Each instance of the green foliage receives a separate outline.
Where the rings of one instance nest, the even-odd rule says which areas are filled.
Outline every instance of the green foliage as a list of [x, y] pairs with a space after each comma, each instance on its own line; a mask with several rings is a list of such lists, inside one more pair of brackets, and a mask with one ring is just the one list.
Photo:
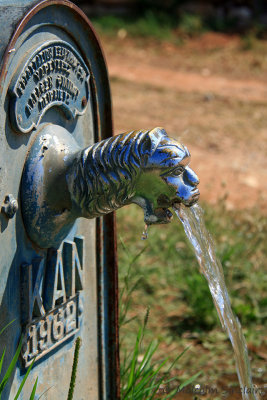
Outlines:
[[28, 400], [34, 400], [35, 398], [36, 391], [37, 389], [38, 377], [37, 377], [33, 388], [32, 393], [31, 392], [30, 399]]
[[193, 36], [198, 35], [203, 32], [205, 28], [204, 25], [203, 20], [201, 16], [196, 14], [183, 13], [180, 17], [179, 22], [178, 28], [179, 28], [181, 32], [189, 36]]
[[157, 39], [170, 39], [172, 35], [171, 29], [172, 27], [170, 20], [163, 15], [158, 14], [148, 11], [144, 16], [136, 20], [129, 28], [129, 33], [133, 36], [149, 37], [153, 37]]
[[[6, 372], [0, 383], [0, 400], [1, 400], [2, 394], [4, 389], [12, 375], [13, 372], [15, 368], [21, 351], [23, 340], [22, 336], [21, 338], [15, 354]], [[18, 400], [20, 394], [23, 388], [34, 363], [34, 360], [33, 360], [24, 377], [14, 398], [14, 400]], [[30, 396], [30, 400], [34, 400], [35, 394], [36, 391], [38, 378], [37, 378]], [[0, 362], [0, 374], [1, 372], [3, 363], [5, 355], [5, 351], [4, 351], [1, 357]], [[8, 325], [1, 330], [0, 335], [4, 332], [4, 330], [14, 321], [11, 321]]]
[[172, 25], [170, 19], [165, 16], [166, 15], [156, 14], [151, 11], [147, 11], [143, 16], [135, 18], [135, 17], [122, 18], [115, 16], [109, 15], [98, 17], [92, 18], [92, 21], [96, 28], [102, 32], [111, 35], [116, 35], [124, 37], [127, 35], [132, 36], [136, 36], [145, 38], [148, 37], [153, 37], [159, 40], [168, 39], [172, 38], [172, 30], [171, 32]]
[[123, 18], [111, 15], [107, 15], [99, 17], [92, 18], [92, 21], [96, 28], [102, 33], [110, 35], [117, 35], [124, 38], [127, 35], [135, 37], [150, 38], [154, 38], [158, 40], [166, 40], [177, 41], [178, 37], [190, 36], [194, 36], [203, 32], [205, 28], [203, 20], [199, 15], [184, 13], [175, 19], [171, 13], [171, 15], [159, 12], [160, 11], [147, 10], [143, 15], [135, 17], [127, 17]]
[[78, 362], [79, 355], [81, 344], [81, 339], [79, 336], [76, 340], [75, 345], [74, 356], [72, 370], [70, 385], [68, 395], [67, 400], [72, 400], [73, 398], [75, 385], [77, 372]]
[[[20, 355], [23, 342], [23, 337], [21, 337], [20, 341], [15, 354], [5, 374], [0, 383], [0, 400], [4, 389], [9, 380], [10, 379]], [[81, 345], [81, 340], [79, 336], [76, 340], [75, 347], [73, 364], [70, 385], [68, 395], [68, 400], [72, 400], [73, 398], [76, 378], [78, 362], [79, 353]], [[34, 364], [35, 359], [34, 359], [23, 378], [23, 379], [15, 396], [13, 400], [18, 400], [27, 379]], [[38, 378], [37, 376], [29, 400], [34, 400], [37, 388]], [[0, 372], [1, 374], [4, 359], [5, 355], [5, 350], [1, 356], [0, 363]], [[6, 330], [9, 325], [13, 323], [12, 321], [0, 331], [0, 335]]]
[[245, 51], [252, 50], [255, 46], [256, 39], [256, 35], [254, 33], [250, 32], [249, 32], [241, 37], [242, 40], [241, 43], [241, 49]]
[[243, 35], [241, 48], [244, 50], [249, 50], [253, 48], [257, 39], [265, 39], [267, 35], [266, 26], [261, 24], [255, 20], [246, 27], [240, 27], [237, 18], [228, 18], [227, 15], [221, 16], [217, 16], [213, 13], [204, 16], [197, 13], [184, 12], [180, 6], [185, 1], [173, 0], [165, 2], [158, 0], [140, 0], [140, 3], [135, 13], [134, 12], [130, 15], [122, 17], [113, 15], [96, 16], [91, 18], [94, 25], [101, 33], [105, 33], [109, 35], [117, 35], [124, 37], [127, 35], [138, 37], [154, 38], [160, 40], [169, 40], [177, 42], [185, 37], [193, 37], [201, 34], [206, 31], [210, 31], [230, 33], [236, 32]]
[[[199, 341], [205, 349], [209, 349], [216, 360], [222, 352], [226, 358], [225, 362], [230, 364], [232, 351], [228, 345], [227, 337], [222, 331], [205, 278], [200, 274], [198, 265], [194, 255], [187, 242], [181, 225], [175, 217], [171, 224], [149, 227], [148, 238], [145, 242], [141, 240], [144, 223], [142, 210], [132, 205], [118, 211], [118, 230], [124, 239], [119, 245], [119, 267], [121, 302], [127, 309], [127, 318], [121, 318], [128, 323], [122, 325], [123, 349], [131, 349], [136, 340], [136, 334], [141, 322], [139, 316], [149, 306], [152, 310], [144, 341], [148, 345], [154, 338], [158, 339], [157, 359], [162, 358], [168, 352], [167, 347], [171, 346], [169, 363], [174, 359], [173, 350], [174, 346], [188, 346], [188, 338]], [[262, 341], [266, 316], [266, 267], [267, 249], [266, 245], [267, 221], [258, 211], [226, 211], [223, 202], [215, 208], [204, 206], [206, 225], [214, 238], [218, 256], [222, 263], [233, 308], [246, 331], [251, 343], [259, 345]], [[203, 362], [208, 363], [203, 351], [201, 358], [197, 356], [197, 350], [192, 346], [183, 359], [186, 377], [193, 368], [200, 369]], [[131, 286], [135, 287], [127, 301], [126, 292]], [[196, 351], [196, 358], [192, 355]], [[128, 288], [125, 292], [126, 283]], [[219, 372], [215, 369], [214, 374]], [[189, 359], [193, 357], [194, 362]], [[129, 262], [131, 267], [129, 272]]]
[[[205, 279], [200, 275], [198, 265], [192, 252], [186, 242], [185, 235], [177, 219], [167, 226], [155, 226], [149, 228], [149, 237], [146, 243], [146, 248], [144, 253], [143, 243], [140, 239], [140, 233], [142, 229], [142, 212], [133, 206], [127, 209], [120, 210], [118, 220], [120, 225], [124, 227], [125, 234], [124, 239], [128, 248], [128, 253], [133, 254], [136, 250], [140, 252], [140, 259], [134, 261], [132, 267], [139, 278], [139, 291], [143, 291], [148, 297], [151, 291], [156, 293], [166, 285], [166, 290], [177, 288], [177, 301], [186, 301], [193, 314], [198, 315], [199, 313], [206, 319], [204, 310], [207, 306], [207, 313], [211, 313], [212, 305]], [[264, 298], [266, 298], [264, 288], [266, 284], [265, 265], [265, 260], [267, 256], [267, 250], [264, 244], [267, 231], [267, 221], [255, 212], [253, 216], [243, 212], [228, 212], [221, 206], [216, 210], [204, 206], [206, 223], [217, 244], [217, 253], [222, 263], [234, 306], [237, 305], [238, 315], [241, 320], [254, 322], [255, 318], [263, 324], [266, 313]], [[128, 265], [128, 256], [124, 251], [120, 251], [121, 273], [125, 272], [125, 264]], [[239, 304], [249, 304], [250, 311], [244, 307]], [[126, 218], [128, 229], [125, 229], [124, 219]], [[201, 312], [199, 303], [205, 304]]]
[[[123, 400], [128, 400], [132, 399], [139, 400], [152, 400], [162, 391], [166, 394], [165, 399], [172, 399], [178, 391], [190, 383], [200, 375], [199, 373], [179, 384], [178, 378], [171, 378], [172, 369], [187, 349], [180, 354], [170, 363], [167, 357], [159, 361], [153, 361], [157, 355], [158, 345], [158, 340], [153, 340], [145, 345], [143, 344], [144, 336], [148, 321], [150, 310], [148, 307], [142, 326], [138, 330], [134, 345], [134, 351], [129, 351], [123, 344], [124, 334], [120, 335], [122, 339], [120, 344], [121, 354], [121, 363], [120, 367], [121, 377], [121, 392]], [[131, 311], [132, 299], [138, 287], [142, 285], [142, 278], [137, 276], [134, 268], [139, 261], [146, 249], [146, 246], [133, 257], [121, 238], [121, 244], [128, 259], [128, 267], [121, 281], [120, 300], [120, 315], [119, 319], [121, 328], [134, 321], [136, 317], [128, 318], [128, 315]]]
[[204, 330], [212, 328], [218, 320], [217, 316], [207, 282], [203, 276], [199, 274], [185, 275], [185, 286], [182, 291], [183, 295], [183, 299], [188, 306], [188, 312], [187, 317], [193, 326], [191, 326], [191, 329], [198, 330]]
[[201, 373], [198, 373], [180, 385], [176, 378], [171, 378], [170, 374], [173, 367], [186, 350], [177, 356], [173, 363], [169, 367], [164, 373], [163, 368], [169, 360], [166, 357], [163, 361], [155, 362], [153, 360], [158, 348], [158, 344], [156, 340], [152, 340], [144, 351], [142, 344], [145, 330], [148, 318], [148, 310], [147, 312], [143, 326], [139, 330], [136, 339], [133, 352], [125, 356], [121, 364], [121, 395], [124, 400], [129, 400], [133, 399], [138, 400], [151, 400], [157, 398], [157, 395], [162, 391], [166, 392], [165, 399], [173, 399], [179, 390], [194, 381]]
[[120, 306], [119, 319], [119, 326], [121, 327], [132, 321], [134, 318], [128, 319], [128, 313], [132, 303], [132, 298], [133, 292], [137, 289], [140, 282], [141, 278], [135, 279], [135, 273], [133, 269], [135, 264], [142, 254], [146, 249], [145, 247], [133, 257], [131, 255], [127, 250], [127, 248], [124, 243], [122, 238], [120, 238], [121, 244], [127, 254], [128, 258], [128, 268], [125, 275], [122, 278], [123, 285], [122, 286], [119, 293], [119, 302]]

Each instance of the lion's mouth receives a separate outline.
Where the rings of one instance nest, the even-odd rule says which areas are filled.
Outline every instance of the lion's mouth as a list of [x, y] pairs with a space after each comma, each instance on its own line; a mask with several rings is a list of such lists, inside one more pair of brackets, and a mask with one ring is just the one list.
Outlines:
[[191, 207], [192, 206], [199, 200], [200, 194], [199, 190], [197, 189], [196, 188], [188, 199], [182, 199], [178, 201], [175, 199], [173, 203], [173, 205], [175, 208], [177, 204], [178, 207], [182, 204], [187, 207]]
[[193, 205], [199, 200], [200, 194], [199, 190], [197, 190], [196, 193], [193, 194], [188, 201], [183, 202], [183, 204], [187, 207], [191, 207]]
[[172, 221], [173, 216], [172, 212], [167, 208], [159, 208], [155, 210], [155, 214], [158, 218], [159, 223], [168, 223]]
[[169, 209], [170, 207], [177, 208], [182, 204], [187, 207], [190, 207], [195, 204], [198, 200], [200, 196], [200, 191], [196, 188], [191, 192], [191, 196], [187, 199], [178, 199], [176, 198], [172, 201], [166, 201], [164, 202], [162, 198], [157, 202], [166, 203], [161, 205], [161, 207], [158, 207], [153, 210], [152, 207], [145, 210], [145, 216], [144, 220], [147, 225], [158, 224], [166, 224], [171, 222], [173, 217], [172, 213]]
[[146, 215], [145, 218], [145, 222], [147, 225], [158, 224], [165, 224], [170, 223], [173, 217], [173, 215], [169, 209], [167, 208], [158, 208], [154, 210], [153, 214]]

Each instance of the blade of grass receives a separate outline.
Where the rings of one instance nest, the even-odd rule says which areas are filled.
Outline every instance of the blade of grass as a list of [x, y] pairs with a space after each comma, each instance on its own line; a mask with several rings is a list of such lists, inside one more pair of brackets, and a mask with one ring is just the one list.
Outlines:
[[139, 345], [142, 333], [142, 328], [140, 328], [138, 333], [134, 350], [133, 358], [131, 363], [131, 367], [129, 376], [127, 390], [128, 388], [127, 394], [134, 382], [135, 369], [136, 365], [139, 348]]
[[148, 346], [143, 358], [137, 371], [138, 375], [142, 370], [146, 369], [145, 368], [151, 360], [152, 357], [156, 350], [157, 350], [158, 346], [157, 342], [156, 341], [152, 341]]
[[[11, 375], [13, 370], [15, 367], [21, 350], [22, 344], [22, 336], [21, 338], [15, 354], [4, 376], [1, 383], [0, 384], [0, 394], [1, 394], [5, 386], [6, 386], [7, 382]], [[0, 398], [1, 400], [1, 395]]]
[[35, 383], [33, 389], [31, 393], [30, 398], [29, 400], [34, 400], [35, 398], [36, 388], [37, 390], [38, 376], [35, 381]]
[[201, 371], [199, 372], [188, 379], [179, 386], [179, 390], [180, 392], [183, 388], [191, 383], [198, 377], [203, 373]]
[[171, 399], [177, 394], [178, 390], [178, 388], [175, 388], [174, 390], [170, 392], [167, 396], [166, 395], [164, 400]]
[[55, 386], [56, 385], [52, 385], [47, 389], [39, 396], [38, 400], [40, 400], [49, 390]]
[[1, 373], [3, 362], [5, 354], [5, 348], [1, 357], [0, 364], [0, 373]]
[[9, 326], [16, 320], [14, 319], [10, 322], [3, 328], [2, 329], [0, 332], [0, 336], [8, 327]]
[[78, 364], [79, 355], [81, 346], [81, 338], [79, 337], [78, 336], [75, 343], [74, 356], [73, 361], [71, 378], [68, 395], [68, 400], [72, 400], [74, 395], [74, 391], [75, 387], [76, 379]]
[[138, 317], [134, 316], [133, 317], [129, 319], [124, 321], [123, 324], [124, 326], [133, 321], [134, 320], [138, 319], [136, 318]]
[[[137, 395], [140, 393], [138, 392], [150, 391], [154, 384], [154, 382], [157, 377], [160, 370], [165, 364], [167, 361], [167, 359], [160, 364], [156, 370], [153, 369], [153, 367], [149, 368], [143, 376], [141, 376], [141, 380], [139, 381], [135, 387], [135, 395]], [[149, 385], [146, 389], [145, 386], [149, 384], [150, 381], [150, 387]], [[158, 386], [161, 384], [160, 383], [156, 385]]]
[[124, 241], [121, 235], [119, 235], [119, 239], [120, 243], [121, 244], [123, 249], [128, 256], [130, 255], [129, 252], [128, 247], [126, 246]]
[[14, 400], [17, 400], [19, 396], [19, 395], [21, 392], [27, 379], [30, 372], [34, 364], [35, 358], [34, 359], [31, 364], [26, 373], [22, 381], [15, 397]]
[[176, 358], [172, 363], [168, 369], [168, 372], [170, 372], [170, 371], [174, 366], [176, 363], [185, 353], [190, 347], [191, 346], [189, 346], [185, 348]]
[[131, 267], [133, 265], [134, 265], [138, 258], [140, 258], [141, 255], [147, 250], [148, 246], [148, 245], [144, 247], [132, 258], [132, 260], [131, 261], [129, 271]]
[[[138, 392], [143, 391], [145, 386], [148, 382], [152, 380], [153, 377], [156, 377], [161, 368], [165, 365], [168, 360], [166, 359], [160, 364], [156, 370], [154, 370], [152, 369], [151, 375], [144, 379], [143, 379], [138, 383], [137, 387], [136, 394], [138, 394]], [[150, 387], [146, 389], [148, 390], [152, 388]]]

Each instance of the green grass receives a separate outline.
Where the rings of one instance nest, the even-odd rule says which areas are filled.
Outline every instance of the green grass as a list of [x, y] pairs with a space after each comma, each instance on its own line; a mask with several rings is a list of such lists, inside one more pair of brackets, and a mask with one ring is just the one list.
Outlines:
[[97, 30], [102, 34], [117, 35], [123, 38], [128, 35], [132, 37], [151, 38], [162, 41], [165, 40], [180, 43], [184, 37], [191, 37], [203, 33], [206, 29], [204, 22], [200, 16], [186, 13], [182, 14], [179, 18], [174, 18], [169, 14], [157, 12], [148, 9], [142, 16], [121, 17], [109, 15], [98, 17], [93, 17], [92, 21]]
[[161, 40], [167, 39], [171, 39], [173, 35], [172, 30], [172, 25], [169, 19], [163, 16], [158, 16], [152, 12], [148, 11], [145, 15], [137, 18], [130, 17], [126, 18], [117, 17], [117, 16], [108, 15], [100, 17], [96, 17], [92, 18], [92, 21], [97, 30], [98, 30], [102, 33], [112, 35], [127, 35], [136, 37], [136, 36], [145, 38], [150, 37], [155, 38]]
[[[3, 391], [8, 382], [11, 378], [14, 370], [18, 361], [23, 343], [23, 337], [22, 335], [17, 348], [15, 354], [10, 363], [0, 383], [0, 400], [1, 400]], [[76, 380], [76, 376], [77, 370], [79, 353], [81, 345], [81, 340], [79, 336], [76, 340], [75, 345], [74, 357], [72, 369], [71, 379], [69, 387], [68, 396], [68, 400], [72, 400], [73, 398]], [[15, 396], [13, 400], [19, 400], [21, 393], [30, 373], [35, 361], [35, 358], [27, 370], [23, 378]], [[30, 395], [29, 400], [34, 400], [36, 397], [36, 393], [38, 381], [38, 376], [36, 379]], [[5, 349], [0, 358], [0, 375], [1, 373], [3, 364], [5, 356]], [[0, 331], [0, 336], [11, 324], [15, 321], [12, 321], [7, 325]], [[37, 397], [40, 399], [45, 393], [49, 391], [51, 387], [50, 386], [41, 396]]]
[[184, 34], [190, 36], [190, 37], [198, 35], [202, 33], [207, 29], [204, 24], [203, 20], [201, 16], [196, 14], [183, 13], [180, 18], [178, 26], [178, 28], [182, 34]]
[[73, 361], [71, 378], [69, 388], [67, 400], [72, 400], [74, 395], [74, 392], [76, 381], [77, 372], [79, 355], [80, 351], [81, 343], [81, 339], [82, 338], [78, 337], [75, 342], [74, 358]]
[[159, 394], [164, 394], [164, 399], [173, 399], [178, 392], [190, 384], [202, 374], [199, 372], [182, 383], [179, 382], [176, 377], [171, 377], [171, 373], [174, 366], [186, 351], [186, 349], [174, 359], [165, 372], [164, 368], [168, 361], [168, 356], [159, 361], [153, 361], [157, 354], [158, 344], [158, 340], [152, 340], [146, 347], [142, 346], [149, 314], [149, 309], [147, 309], [143, 324], [139, 329], [132, 352], [128, 352], [124, 348], [123, 356], [121, 356], [121, 364], [120, 368], [121, 382], [121, 398], [124, 400], [152, 400], [158, 398]]
[[[170, 363], [189, 344], [194, 344], [180, 362], [173, 374], [178, 374], [181, 379], [187, 378], [199, 371], [206, 365], [211, 363], [210, 358], [214, 359], [210, 379], [217, 379], [221, 373], [235, 373], [232, 351], [226, 336], [221, 329], [205, 279], [200, 273], [196, 260], [187, 242], [181, 225], [176, 218], [170, 225], [150, 227], [148, 240], [142, 242], [141, 237], [144, 225], [142, 211], [133, 205], [118, 211], [118, 231], [121, 238], [119, 242], [119, 265], [120, 287], [122, 295], [121, 302], [124, 306], [124, 312], [129, 322], [121, 326], [122, 349], [131, 349], [135, 342], [138, 330], [147, 306], [151, 309], [145, 341], [147, 344], [156, 337], [159, 342], [158, 357], [170, 353]], [[264, 331], [264, 321], [266, 321], [266, 262], [267, 250], [265, 242], [267, 231], [267, 221], [256, 210], [248, 212], [243, 211], [227, 212], [223, 203], [215, 208], [204, 206], [207, 226], [214, 238], [217, 248], [218, 255], [222, 262], [233, 308], [241, 322], [249, 343], [260, 347], [263, 343]], [[263, 360], [254, 353], [254, 366], [260, 368], [264, 366]]]
[[[0, 382], [0, 400], [1, 400], [2, 396], [2, 394], [6, 386], [12, 375], [15, 368], [20, 355], [23, 342], [23, 337], [21, 337], [21, 338], [14, 356], [11, 361], [1, 381]], [[32, 368], [34, 364], [34, 359], [27, 371], [22, 381], [14, 398], [14, 400], [18, 400], [21, 392], [24, 386]], [[37, 387], [38, 379], [38, 377], [36, 380], [30, 396], [29, 400], [34, 400]], [[5, 356], [5, 352], [4, 350], [2, 356], [1, 354], [0, 363], [0, 373], [1, 373], [4, 360]], [[12, 321], [0, 331], [0, 337], [4, 330], [8, 329], [8, 326], [14, 322]]]
[[[103, 16], [95, 16], [91, 18], [94, 25], [101, 34], [116, 35], [122, 38], [128, 35], [133, 37], [152, 38], [159, 40], [168, 40], [179, 44], [183, 43], [183, 39], [199, 36], [205, 32], [210, 31], [232, 33], [239, 30], [236, 26], [236, 21], [219, 19], [212, 17], [204, 17], [198, 14], [185, 12], [177, 14], [170, 12], [166, 12], [156, 9], [147, 9], [140, 13], [122, 17], [108, 14]], [[266, 38], [266, 28], [255, 22], [252, 26], [247, 28], [242, 35], [242, 44], [241, 48], [244, 50], [250, 50], [256, 45], [257, 39]]]

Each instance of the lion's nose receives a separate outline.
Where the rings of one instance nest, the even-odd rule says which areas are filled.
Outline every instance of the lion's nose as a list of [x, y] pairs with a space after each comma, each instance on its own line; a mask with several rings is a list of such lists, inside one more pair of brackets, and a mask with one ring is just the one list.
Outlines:
[[199, 179], [198, 177], [192, 169], [188, 167], [186, 167], [184, 172], [183, 177], [185, 183], [190, 185], [193, 186], [197, 186], [199, 183]]

